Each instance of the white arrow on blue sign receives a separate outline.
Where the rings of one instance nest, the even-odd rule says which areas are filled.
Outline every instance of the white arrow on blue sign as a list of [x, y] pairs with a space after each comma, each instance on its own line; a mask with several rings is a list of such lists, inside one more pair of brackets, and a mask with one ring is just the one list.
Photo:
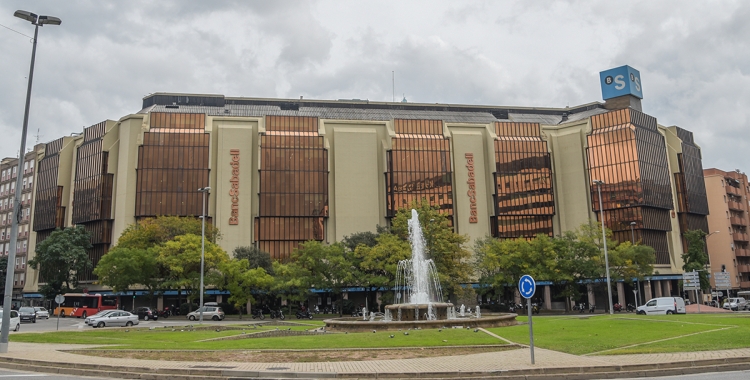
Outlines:
[[535, 291], [535, 287], [536, 287], [534, 279], [529, 275], [523, 275], [519, 281], [519, 286], [518, 284], [519, 291], [522, 297], [529, 299], [534, 295]]

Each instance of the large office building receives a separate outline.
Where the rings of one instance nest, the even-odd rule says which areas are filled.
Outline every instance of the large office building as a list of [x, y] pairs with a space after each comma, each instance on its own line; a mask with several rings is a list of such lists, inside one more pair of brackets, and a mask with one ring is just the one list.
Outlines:
[[[750, 290], [750, 237], [748, 230], [750, 219], [748, 212], [750, 189], [747, 175], [739, 170], [731, 171], [724, 171], [714, 168], [703, 170], [705, 180], [708, 200], [711, 211], [708, 221], [710, 231], [707, 239], [708, 251], [713, 272], [728, 272], [731, 285], [730, 289], [718, 289], [724, 291]], [[712, 288], [716, 288], [715, 276], [711, 277]]]
[[[201, 216], [202, 187], [211, 187], [207, 203], [209, 219], [222, 231], [221, 247], [230, 252], [238, 246], [256, 246], [283, 261], [303, 241], [314, 240], [328, 243], [342, 240], [345, 236], [387, 225], [396, 211], [424, 198], [451, 219], [454, 230], [475, 240], [489, 235], [499, 238], [533, 237], [538, 234], [557, 235], [600, 217], [597, 180], [601, 182], [604, 221], [619, 241], [634, 239], [655, 248], [657, 274], [644, 284], [645, 296], [677, 293], [685, 247], [680, 233], [694, 229], [707, 230], [707, 203], [699, 148], [688, 130], [659, 124], [656, 118], [641, 112], [640, 98], [629, 94], [575, 107], [551, 108], [375, 102], [358, 100], [322, 100], [241, 98], [216, 95], [155, 93], [144, 98], [139, 111], [87, 127], [80, 134], [61, 137], [41, 146], [34, 152], [37, 169], [31, 239], [42, 242], [54, 229], [80, 224], [92, 232], [94, 248], [89, 252], [94, 265], [116, 241], [125, 228], [140, 219], [162, 215]], [[28, 271], [24, 291], [34, 297], [38, 286], [38, 274]], [[90, 289], [98, 289], [92, 272], [82, 276]], [[620, 283], [617, 294], [626, 293]]]

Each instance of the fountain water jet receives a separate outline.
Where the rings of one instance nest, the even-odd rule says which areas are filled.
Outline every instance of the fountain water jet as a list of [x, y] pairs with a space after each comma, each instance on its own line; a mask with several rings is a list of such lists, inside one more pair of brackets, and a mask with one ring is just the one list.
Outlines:
[[408, 223], [412, 255], [410, 259], [402, 260], [398, 263], [395, 288], [397, 303], [385, 306], [385, 313], [382, 320], [367, 319], [366, 314], [363, 320], [354, 320], [347, 318], [325, 320], [327, 330], [365, 331], [373, 329], [382, 330], [409, 328], [420, 329], [424, 327], [440, 328], [448, 326], [457, 327], [492, 327], [514, 325], [516, 314], [509, 314], [487, 317], [480, 317], [478, 307], [474, 318], [465, 317], [465, 308], [462, 304], [460, 311], [461, 317], [457, 316], [458, 312], [452, 303], [444, 302], [438, 275], [433, 260], [426, 257], [424, 238], [416, 210], [412, 210], [412, 216]]

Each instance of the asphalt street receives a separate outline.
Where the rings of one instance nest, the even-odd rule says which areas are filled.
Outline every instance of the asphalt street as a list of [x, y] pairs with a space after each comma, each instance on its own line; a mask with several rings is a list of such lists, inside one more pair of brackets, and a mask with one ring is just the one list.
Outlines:
[[[34, 332], [43, 332], [54, 331], [58, 329], [58, 318], [52, 317], [48, 319], [38, 319], [36, 323], [26, 322], [22, 322], [21, 327], [19, 332], [15, 332], [11, 331], [11, 334]], [[190, 324], [198, 324], [198, 321], [189, 321], [183, 316], [178, 316], [165, 319], [160, 319], [156, 321], [145, 321], [141, 320], [138, 327], [153, 327], [176, 326], [182, 326]], [[85, 324], [83, 318], [59, 318], [59, 331], [92, 330], [93, 328]], [[239, 321], [235, 319], [231, 320], [219, 321], [204, 320], [204, 324], [210, 325], [237, 324]], [[246, 322], [251, 323], [252, 319]], [[109, 327], [112, 328], [121, 328], [119, 327]]]

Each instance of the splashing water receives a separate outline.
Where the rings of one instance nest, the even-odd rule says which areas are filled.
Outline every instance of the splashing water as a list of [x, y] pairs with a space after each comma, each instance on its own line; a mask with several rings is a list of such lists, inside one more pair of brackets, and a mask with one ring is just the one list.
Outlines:
[[426, 259], [425, 252], [425, 242], [419, 222], [417, 210], [412, 209], [412, 216], [408, 223], [409, 236], [412, 249], [412, 258], [400, 261], [398, 265], [396, 283], [396, 298], [397, 302], [412, 304], [427, 304], [433, 302], [443, 302], [443, 295], [434, 261], [431, 259]]

